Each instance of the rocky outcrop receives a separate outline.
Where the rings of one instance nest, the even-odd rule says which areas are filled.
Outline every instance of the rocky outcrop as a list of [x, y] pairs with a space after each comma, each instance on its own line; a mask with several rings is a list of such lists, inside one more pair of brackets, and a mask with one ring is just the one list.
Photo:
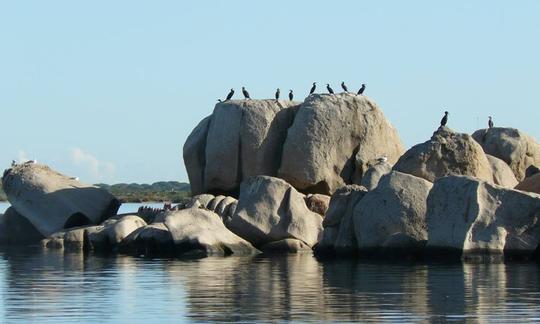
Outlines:
[[119, 247], [120, 251], [137, 255], [170, 255], [174, 253], [174, 249], [175, 247], [173, 238], [171, 233], [163, 222], [158, 222], [143, 226], [134, 231], [123, 240]]
[[503, 161], [493, 156], [486, 154], [486, 156], [490, 164], [492, 170], [493, 178], [493, 183], [507, 188], [513, 188], [519, 183], [516, 179], [514, 174], [508, 165]]
[[368, 170], [364, 174], [360, 182], [360, 185], [364, 186], [366, 189], [371, 190], [375, 189], [377, 186], [381, 177], [391, 172], [392, 166], [387, 162], [381, 161], [377, 163], [369, 166]]
[[134, 215], [126, 215], [116, 221], [105, 228], [109, 241], [113, 245], [117, 245], [121, 243], [124, 239], [134, 231], [139, 228], [147, 225], [143, 219], [138, 216]]
[[0, 214], [0, 244], [19, 245], [37, 243], [44, 237], [29, 221], [18, 213], [13, 207], [9, 207], [4, 214]]
[[219, 193], [236, 193], [241, 182], [253, 175], [266, 175], [275, 176], [280, 165], [282, 147], [289, 127], [292, 123], [297, 103], [289, 101], [261, 100], [231, 100], [216, 104], [212, 115], [207, 119], [199, 124], [188, 138], [184, 146], [184, 160], [192, 186], [192, 193], [196, 194], [208, 192]]
[[428, 241], [426, 246], [430, 249], [448, 249], [467, 254], [476, 252], [500, 254], [505, 253], [532, 254], [540, 244], [540, 195], [530, 194], [497, 186], [474, 178], [462, 176], [449, 176], [436, 181], [428, 197], [427, 204]]
[[535, 174], [530, 177], [526, 178], [515, 187], [515, 189], [534, 193], [540, 194], [540, 173], [536, 173], [538, 174]]
[[258, 251], [248, 242], [236, 235], [226, 228], [218, 215], [212, 212], [198, 208], [191, 208], [177, 211], [168, 212], [164, 222], [172, 237], [174, 242], [175, 253], [185, 256], [199, 256], [203, 257], [211, 255], [253, 254]]
[[228, 224], [228, 229], [250, 242], [257, 247], [276, 241], [291, 238], [299, 240], [311, 247], [317, 242], [322, 231], [322, 216], [309, 210], [304, 200], [304, 196], [282, 179], [265, 176], [253, 177], [242, 183], [237, 207], [234, 214]]
[[335, 191], [331, 198], [329, 208], [323, 221], [324, 230], [320, 241], [317, 245], [315, 251], [320, 254], [330, 254], [334, 253], [341, 254], [346, 254], [356, 252], [358, 245], [355, 234], [355, 227], [353, 221], [353, 215], [355, 206], [363, 199], [367, 192], [366, 188], [356, 185], [347, 185]]
[[426, 207], [426, 201], [433, 184], [424, 179], [400, 172], [393, 171], [382, 177], [377, 187], [373, 190], [368, 192], [355, 206], [353, 219], [356, 241], [360, 250], [386, 249], [398, 249], [410, 252], [422, 249], [427, 240]]
[[16, 165], [4, 172], [3, 180], [3, 187], [9, 201], [15, 210], [29, 221], [43, 236], [47, 236], [62, 229], [83, 225], [98, 224], [116, 213], [120, 204], [112, 195], [105, 190], [97, 187], [83, 184], [75, 179], [61, 174], [43, 165], [28, 162]]
[[283, 149], [281, 166], [278, 175], [299, 190], [327, 194], [332, 194], [337, 188], [354, 182], [358, 183], [368, 168], [368, 164], [375, 159], [382, 156], [387, 156], [390, 163], [394, 163], [403, 152], [402, 144], [396, 131], [384, 116], [380, 108], [370, 98], [347, 93], [343, 93], [335, 95], [310, 95], [300, 107], [289, 131]]
[[433, 135], [429, 141], [414, 146], [403, 155], [394, 166], [393, 169], [397, 171], [414, 175], [432, 182], [439, 178], [452, 174], [461, 175], [469, 175], [487, 181], [492, 181], [493, 176], [490, 164], [481, 146], [468, 134], [457, 133], [446, 127], [440, 127]]
[[266, 244], [261, 247], [261, 251], [268, 254], [295, 253], [299, 253], [303, 252], [312, 253], [312, 248], [308, 245], [302, 241], [295, 239], [284, 239], [282, 240], [276, 241]]
[[309, 96], [303, 104], [288, 101], [262, 100], [231, 100], [216, 104], [212, 114], [201, 122], [189, 136], [184, 146], [183, 155], [194, 195], [208, 193], [237, 196], [241, 182], [252, 176], [263, 175], [283, 178], [299, 190], [312, 193], [330, 194], [338, 187], [348, 183], [359, 183], [369, 164], [379, 157], [386, 156], [393, 164], [404, 151], [396, 131], [385, 118], [378, 106], [369, 98], [348, 93], [333, 95], [314, 94]]
[[513, 172], [517, 180], [520, 181], [524, 179], [526, 170], [530, 165], [540, 165], [540, 144], [532, 137], [514, 128], [503, 128], [496, 127], [489, 129], [479, 129], [471, 135], [482, 147], [486, 153], [494, 156], [502, 160], [508, 164]]

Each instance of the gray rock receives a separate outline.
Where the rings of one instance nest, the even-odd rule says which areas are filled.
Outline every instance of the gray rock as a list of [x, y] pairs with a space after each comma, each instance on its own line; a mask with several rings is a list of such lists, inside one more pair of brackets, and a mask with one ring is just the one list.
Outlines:
[[373, 190], [367, 193], [356, 205], [354, 209], [354, 220], [355, 236], [360, 250], [387, 248], [413, 249], [422, 247], [427, 240], [426, 207], [426, 201], [431, 188], [432, 184], [424, 179], [398, 172], [393, 171], [381, 178], [378, 186]]
[[532, 254], [536, 249], [540, 241], [540, 195], [526, 193], [497, 186], [474, 178], [462, 176], [451, 176], [436, 180], [427, 200], [428, 241], [426, 246], [430, 249], [450, 249], [465, 253], [480, 252], [485, 253], [489, 252], [498, 254], [507, 253]]
[[120, 204], [117, 199], [105, 190], [97, 187], [83, 184], [75, 179], [61, 174], [43, 165], [28, 162], [19, 164], [4, 172], [3, 183], [3, 188], [10, 203], [17, 212], [30, 221], [43, 236], [47, 236], [62, 229], [84, 225], [97, 224], [116, 214]]
[[217, 255], [244, 254], [254, 254], [258, 251], [249, 243], [226, 228], [218, 215], [212, 212], [206, 210], [194, 208], [169, 212], [165, 220], [165, 225], [171, 234], [175, 245], [175, 252], [182, 255], [202, 256]]
[[215, 196], [210, 194], [202, 194], [194, 196], [185, 206], [187, 208], [194, 208], [192, 207], [199, 208], [207, 208], [208, 204], [215, 198]]
[[106, 229], [110, 244], [117, 245], [123, 241], [127, 236], [137, 229], [148, 224], [141, 218], [135, 215], [127, 215], [110, 225], [106, 226]]
[[252, 243], [256, 247], [275, 241], [290, 238], [299, 239], [311, 247], [317, 242], [322, 231], [322, 217], [308, 209], [304, 200], [304, 196], [282, 179], [265, 176], [253, 177], [242, 183], [238, 205], [232, 218], [228, 223], [229, 229], [241, 237]]
[[224, 220], [230, 216], [230, 211], [231, 205], [238, 201], [234, 198], [229, 196], [227, 197], [226, 197], [222, 200], [220, 202], [216, 207], [217, 208], [213, 211], [216, 213]]
[[540, 165], [540, 144], [532, 137], [514, 128], [503, 128], [496, 127], [489, 129], [481, 129], [474, 132], [472, 136], [482, 147], [486, 153], [494, 156], [502, 160], [508, 164], [513, 172], [517, 180], [520, 181], [524, 179], [526, 170], [530, 165]]
[[204, 181], [204, 171], [206, 163], [206, 156], [205, 151], [208, 128], [212, 117], [210, 116], [203, 119], [195, 128], [188, 137], [183, 147], [183, 159], [188, 175], [192, 195], [197, 195], [205, 192]]
[[515, 189], [523, 191], [535, 193], [540, 194], [540, 173], [538, 173], [526, 178], [515, 187]]
[[369, 166], [368, 170], [364, 174], [360, 182], [360, 185], [364, 186], [366, 189], [371, 190], [375, 189], [377, 186], [381, 177], [391, 172], [392, 166], [387, 162], [380, 162]]
[[320, 194], [308, 194], [306, 198], [305, 199], [308, 209], [322, 216], [324, 216], [326, 212], [328, 209], [331, 197], [326, 195]]
[[215, 211], [220, 202], [226, 198], [226, 197], [222, 195], [217, 195], [219, 196], [214, 197], [208, 204], [206, 208], [211, 211]]
[[282, 148], [289, 127], [294, 117], [296, 103], [287, 101], [263, 100], [232, 100], [217, 104], [213, 112], [207, 135], [205, 151], [205, 162], [204, 185], [205, 192], [236, 192], [242, 180], [255, 175], [276, 175], [279, 167]]
[[507, 188], [513, 188], [519, 183], [516, 179], [514, 174], [508, 165], [502, 160], [488, 154], [485, 154], [488, 160], [492, 169], [493, 177], [493, 183]]
[[367, 188], [357, 185], [347, 185], [335, 191], [331, 198], [329, 208], [323, 221], [324, 230], [322, 238], [316, 248], [317, 253], [332, 253], [345, 254], [354, 252], [358, 249], [358, 245], [355, 234], [355, 229], [353, 217], [355, 206], [363, 199], [367, 192]]
[[9, 207], [4, 214], [0, 214], [0, 244], [15, 245], [38, 243], [39, 241], [45, 237], [25, 218], [18, 213], [13, 207]]
[[330, 194], [343, 185], [355, 182], [359, 182], [368, 167], [369, 162], [381, 156], [387, 156], [390, 163], [394, 163], [404, 151], [397, 132], [386, 119], [378, 106], [371, 100], [365, 96], [359, 96], [349, 93], [342, 93], [335, 95], [328, 95], [322, 94], [310, 95], [300, 107], [289, 131], [283, 148], [282, 163], [278, 175], [295, 187], [303, 191]]
[[119, 246], [121, 251], [131, 253], [135, 253], [138, 255], [155, 255], [172, 254], [174, 251], [174, 241], [172, 235], [163, 222], [158, 222], [138, 228], [125, 238]]
[[397, 171], [414, 175], [432, 182], [439, 178], [452, 174], [472, 176], [487, 181], [492, 181], [493, 176], [490, 164], [480, 145], [468, 134], [457, 133], [446, 127], [440, 127], [433, 135], [429, 141], [414, 146], [403, 155], [394, 166], [393, 169]]
[[265, 253], [271, 254], [276, 253], [299, 253], [303, 252], [307, 253], [311, 253], [312, 251], [311, 247], [299, 240], [293, 239], [285, 239], [269, 243], [261, 247], [261, 251]]

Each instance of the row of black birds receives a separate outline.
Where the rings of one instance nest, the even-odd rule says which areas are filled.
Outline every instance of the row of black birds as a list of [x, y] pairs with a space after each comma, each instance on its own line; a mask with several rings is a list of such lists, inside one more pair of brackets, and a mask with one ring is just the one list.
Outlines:
[[[242, 92], [245, 99], [251, 99], [249, 93], [245, 88], [246, 87], [242, 87]], [[360, 89], [357, 91], [357, 95], [362, 95], [366, 89], [366, 85], [362, 84]], [[231, 100], [235, 92], [234, 89], [231, 89], [227, 96], [225, 100]], [[312, 86], [310, 90], [309, 95], [315, 93], [316, 87], [316, 82], [313, 82]], [[329, 84], [327, 84], [326, 87], [329, 94], [333, 94], [335, 93], [333, 89], [331, 88]], [[280, 89], [278, 88], [275, 93], [275, 99], [279, 101], [280, 95]], [[294, 97], [293, 90], [289, 90], [289, 100], [291, 100], [292, 101]], [[342, 89], [346, 92], [349, 92], [347, 87], [343, 81], [341, 84]], [[221, 99], [217, 100], [221, 102]]]
[[[447, 111], [445, 111], [445, 113], [442, 119], [441, 118], [440, 126], [446, 126], [447, 122], [448, 122], [448, 118], [449, 112]], [[494, 123], [492, 119], [492, 116], [488, 116], [488, 128], [490, 129], [494, 127]]]

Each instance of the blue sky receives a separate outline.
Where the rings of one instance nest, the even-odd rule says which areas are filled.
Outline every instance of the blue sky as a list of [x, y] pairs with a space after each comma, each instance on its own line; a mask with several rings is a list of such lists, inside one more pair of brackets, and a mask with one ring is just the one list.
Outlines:
[[470, 132], [486, 124], [488, 115], [492, 115], [497, 126], [517, 127], [539, 139], [538, 87], [540, 83], [540, 1], [456, 1], [443, 3], [432, 1], [121, 1], [0, 1], [0, 123], [1, 127], [0, 166], [7, 167], [12, 159], [36, 159], [70, 175], [77, 175], [85, 182], [152, 182], [162, 180], [187, 180], [180, 150], [187, 136], [199, 120], [211, 112], [217, 98], [223, 98], [232, 86], [238, 91], [244, 84], [254, 98], [271, 98], [276, 87], [295, 90], [296, 96], [307, 93], [312, 82], [331, 83], [336, 90], [343, 79], [352, 90], [367, 82], [366, 94], [377, 101], [408, 147], [428, 139], [446, 110], [451, 111], [449, 126], [459, 131]]

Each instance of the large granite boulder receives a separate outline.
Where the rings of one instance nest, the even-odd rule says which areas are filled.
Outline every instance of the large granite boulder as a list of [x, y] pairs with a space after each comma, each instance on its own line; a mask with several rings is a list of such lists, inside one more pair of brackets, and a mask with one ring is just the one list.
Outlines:
[[422, 248], [427, 240], [426, 207], [426, 201], [433, 184], [424, 179], [400, 172], [393, 171], [381, 178], [377, 187], [373, 190], [368, 192], [356, 205], [354, 209], [354, 228], [359, 250], [366, 250], [386, 248], [391, 249], [402, 249], [408, 252]]
[[242, 254], [254, 254], [258, 251], [248, 242], [227, 229], [218, 215], [212, 212], [198, 208], [191, 208], [177, 211], [168, 212], [164, 222], [172, 237], [175, 245], [175, 252], [181, 255], [200, 256], [219, 255]]
[[126, 215], [121, 218], [107, 226], [106, 229], [109, 241], [112, 245], [117, 245], [121, 243], [124, 239], [134, 231], [139, 228], [147, 225], [143, 219], [136, 215]]
[[355, 206], [363, 199], [367, 192], [367, 188], [357, 185], [347, 185], [335, 191], [331, 198], [329, 208], [323, 221], [324, 230], [320, 241], [317, 245], [315, 251], [319, 254], [347, 254], [356, 252], [358, 248], [358, 244], [356, 240], [353, 216]]
[[540, 194], [540, 173], [538, 173], [526, 178], [515, 187], [515, 189], [534, 193]]
[[532, 137], [514, 128], [505, 128], [496, 127], [489, 129], [479, 129], [471, 135], [482, 147], [486, 153], [494, 156], [502, 160], [508, 164], [519, 182], [524, 179], [526, 170], [530, 165], [540, 165], [540, 144]]
[[389, 163], [394, 163], [404, 151], [397, 132], [384, 116], [381, 109], [372, 100], [365, 96], [359, 96], [349, 93], [342, 93], [334, 95], [320, 94], [310, 95], [300, 107], [290, 128], [283, 149], [281, 164], [278, 175], [299, 190], [327, 194], [331, 194], [338, 188], [346, 184], [359, 183], [369, 164], [378, 157], [387, 156]]
[[30, 221], [33, 225], [43, 236], [47, 236], [62, 229], [84, 225], [98, 224], [116, 213], [120, 205], [117, 199], [105, 190], [97, 187], [80, 183], [76, 178], [71, 178], [61, 174], [44, 165], [28, 162], [16, 165], [4, 172], [3, 180], [3, 187], [9, 201], [18, 213]]
[[45, 237], [24, 217], [19, 214], [13, 207], [9, 207], [4, 214], [0, 214], [0, 244], [7, 244], [11, 245], [16, 244], [28, 244], [37, 243]]
[[476, 252], [500, 254], [505, 253], [532, 254], [537, 248], [540, 242], [540, 195], [532, 194], [497, 186], [471, 177], [461, 176], [448, 176], [436, 181], [428, 197], [427, 206], [428, 240], [427, 245], [428, 249], [447, 249], [467, 254]]
[[236, 193], [242, 181], [254, 175], [266, 175], [275, 176], [281, 163], [281, 155], [283, 143], [287, 134], [287, 130], [292, 123], [298, 103], [290, 101], [260, 100], [231, 100], [216, 104], [211, 116], [200, 123], [188, 138], [184, 146], [183, 154], [186, 167], [192, 187], [192, 193], [196, 194], [209, 192], [218, 193]]
[[500, 159], [488, 154], [485, 154], [488, 160], [492, 169], [493, 179], [493, 183], [507, 188], [514, 188], [518, 183], [514, 174], [510, 168], [505, 162]]
[[237, 207], [234, 214], [228, 224], [229, 229], [255, 246], [259, 247], [268, 243], [285, 239], [292, 238], [302, 241], [312, 247], [318, 240], [322, 231], [322, 216], [309, 210], [305, 203], [304, 196], [282, 179], [264, 176], [253, 177], [242, 183]]
[[397, 171], [414, 175], [432, 182], [439, 178], [452, 174], [473, 176], [482, 180], [492, 181], [493, 176], [490, 164], [482, 148], [469, 134], [457, 133], [446, 127], [440, 127], [433, 135], [429, 141], [414, 146], [403, 155], [394, 166], [393, 169]]
[[173, 238], [171, 233], [163, 222], [156, 222], [139, 228], [134, 231], [123, 240], [119, 246], [120, 251], [137, 255], [170, 255], [174, 253], [174, 249], [175, 247]]
[[388, 162], [384, 161], [378, 161], [376, 164], [370, 165], [368, 169], [364, 174], [361, 180], [360, 185], [364, 186], [366, 189], [371, 190], [375, 189], [377, 186], [381, 177], [391, 172], [392, 171], [392, 167]]

